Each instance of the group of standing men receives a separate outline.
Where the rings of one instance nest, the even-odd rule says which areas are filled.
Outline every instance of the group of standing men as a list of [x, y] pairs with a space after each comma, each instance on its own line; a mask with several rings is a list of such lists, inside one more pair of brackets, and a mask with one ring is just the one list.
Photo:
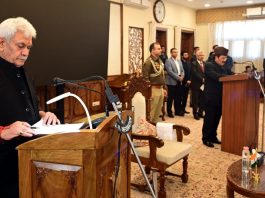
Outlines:
[[[189, 55], [187, 51], [183, 51], [181, 54], [181, 60], [177, 60], [178, 52], [176, 48], [170, 49], [171, 57], [167, 59], [165, 49], [163, 50], [158, 42], [150, 44], [150, 57], [145, 62], [142, 68], [142, 72], [144, 77], [151, 82], [152, 87], [151, 120], [154, 124], [158, 122], [163, 104], [164, 98], [167, 94], [167, 113], [169, 117], [179, 116], [183, 116], [188, 113], [185, 109], [187, 103], [187, 99], [190, 88], [191, 90], [191, 104], [192, 106], [194, 119], [198, 120], [204, 117], [204, 121], [202, 131], [202, 140], [203, 144], [209, 147], [214, 147], [214, 143], [219, 144], [222, 142], [217, 137], [217, 130], [222, 112], [222, 84], [219, 80], [220, 77], [232, 74], [231, 67], [227, 67], [228, 61], [229, 63], [228, 49], [223, 47], [215, 46], [213, 53], [210, 54], [209, 61], [204, 62], [204, 53], [197, 47], [195, 47], [194, 55], [189, 62]], [[172, 110], [172, 104], [174, 107], [174, 114]]]

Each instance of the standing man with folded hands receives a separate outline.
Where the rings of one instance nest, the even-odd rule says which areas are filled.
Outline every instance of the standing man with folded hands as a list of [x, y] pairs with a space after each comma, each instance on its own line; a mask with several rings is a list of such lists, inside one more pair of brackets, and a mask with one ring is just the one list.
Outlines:
[[26, 71], [23, 67], [29, 55], [32, 45], [32, 39], [36, 37], [36, 30], [27, 20], [21, 17], [7, 19], [0, 24], [0, 96], [0, 126], [6, 126], [4, 127], [0, 127], [0, 169], [1, 173], [0, 180], [0, 196], [4, 198], [19, 198], [18, 183], [18, 154], [16, 148], [18, 145], [31, 139], [35, 131], [30, 126], [42, 118], [44, 124], [52, 124], [61, 123], [54, 114], [50, 112], [39, 111], [37, 97], [30, 79]]
[[171, 58], [167, 59], [165, 64], [165, 68], [167, 72], [166, 81], [166, 82], [168, 89], [167, 108], [167, 112], [168, 116], [173, 118], [174, 116], [172, 112], [172, 104], [174, 104], [174, 111], [175, 115], [180, 116], [184, 116], [184, 113], [181, 106], [182, 92], [182, 82], [184, 78], [184, 70], [181, 61], [177, 59], [178, 55], [178, 52], [176, 48], [172, 48], [170, 51], [171, 55]]

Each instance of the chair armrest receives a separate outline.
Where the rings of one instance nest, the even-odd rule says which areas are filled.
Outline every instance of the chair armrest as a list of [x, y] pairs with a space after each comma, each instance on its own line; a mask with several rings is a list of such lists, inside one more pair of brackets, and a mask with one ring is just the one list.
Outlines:
[[149, 142], [149, 152], [150, 154], [148, 164], [149, 167], [156, 163], [157, 160], [156, 157], [157, 148], [159, 148], [163, 146], [164, 146], [164, 141], [160, 138], [156, 136], [150, 135], [141, 135], [133, 133], [132, 134], [132, 139], [148, 140]]
[[180, 125], [175, 124], [174, 126], [173, 124], [173, 129], [177, 130], [176, 131], [177, 139], [177, 141], [182, 142], [183, 140], [183, 134], [187, 136], [188, 135], [190, 134], [190, 129], [187, 127]]
[[149, 146], [152, 145], [155, 147], [158, 147], [159, 148], [163, 146], [164, 144], [163, 140], [160, 138], [156, 136], [150, 135], [143, 135], [134, 133], [133, 132], [131, 136], [133, 141], [133, 139], [142, 140], [148, 140], [149, 142]]

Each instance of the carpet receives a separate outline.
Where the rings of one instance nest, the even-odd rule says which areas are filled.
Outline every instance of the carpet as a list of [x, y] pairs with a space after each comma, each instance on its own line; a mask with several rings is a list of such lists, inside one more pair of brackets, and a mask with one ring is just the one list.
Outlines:
[[[189, 136], [184, 136], [184, 142], [192, 144], [192, 151], [189, 156], [188, 163], [188, 170], [189, 178], [188, 183], [182, 183], [180, 178], [171, 176], [166, 177], [165, 187], [168, 198], [226, 198], [226, 173], [229, 166], [234, 162], [242, 158], [239, 156], [221, 151], [221, 146], [216, 144], [214, 148], [209, 148], [203, 145], [201, 140], [203, 119], [195, 120], [193, 117], [191, 108], [186, 108], [191, 114], [185, 114], [185, 117], [176, 116], [173, 118], [166, 117], [166, 122], [172, 122], [190, 127], [191, 133]], [[132, 163], [131, 170], [131, 181], [135, 183], [145, 182], [137, 163]], [[152, 195], [148, 192], [141, 192], [131, 186], [131, 198], [146, 198]], [[182, 173], [182, 160], [168, 169], [169, 171], [180, 174]], [[261, 137], [263, 104], [260, 104], [260, 116], [259, 139], [259, 146], [261, 143]], [[218, 132], [218, 137], [221, 141], [221, 120], [220, 122]], [[235, 194], [235, 198], [245, 197], [235, 193]]]

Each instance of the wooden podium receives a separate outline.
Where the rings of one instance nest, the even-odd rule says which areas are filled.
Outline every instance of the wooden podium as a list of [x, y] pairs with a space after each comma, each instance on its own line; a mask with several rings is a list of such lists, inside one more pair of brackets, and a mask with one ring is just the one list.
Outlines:
[[242, 155], [243, 146], [250, 146], [253, 148], [257, 148], [258, 144], [258, 134], [259, 112], [260, 92], [259, 88], [258, 83], [255, 79], [250, 79], [247, 74], [237, 74], [239, 75], [234, 75], [223, 77], [219, 80], [223, 83], [222, 110], [222, 139], [221, 150], [227, 152], [239, 155]]
[[[96, 129], [88, 130], [80, 130], [80, 132], [66, 133], [57, 134], [44, 136], [34, 140], [25, 143], [17, 147], [19, 155], [19, 188], [20, 198], [53, 198], [57, 197], [64, 198], [83, 198], [100, 197], [107, 198], [112, 197], [114, 183], [115, 167], [117, 157], [118, 139], [119, 134], [114, 126], [117, 119], [116, 114], [105, 119]], [[125, 135], [122, 136], [121, 155], [120, 168], [116, 186], [117, 192], [116, 197], [130, 197], [130, 148]], [[131, 114], [131, 112], [127, 112], [126, 115]]]

